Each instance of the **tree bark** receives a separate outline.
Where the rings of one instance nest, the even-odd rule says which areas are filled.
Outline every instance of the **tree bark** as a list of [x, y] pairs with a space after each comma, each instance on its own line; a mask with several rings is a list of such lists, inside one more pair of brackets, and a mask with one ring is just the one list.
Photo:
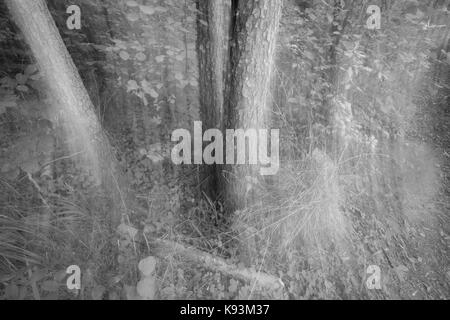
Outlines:
[[[232, 12], [229, 66], [226, 93], [227, 102], [224, 119], [228, 128], [239, 128], [246, 129], [250, 128], [261, 129], [266, 128], [270, 120], [271, 104], [269, 100], [272, 72], [275, 59], [276, 40], [281, 16], [282, 0], [232, 0]], [[234, 173], [227, 179], [230, 183], [229, 187], [228, 198], [234, 198], [235, 206], [239, 207], [246, 203], [246, 182], [241, 177], [259, 175], [259, 166], [245, 166], [245, 168], [239, 168], [229, 169]]]
[[[226, 35], [225, 0], [196, 0], [198, 12], [197, 21], [197, 50], [199, 70], [199, 77], [200, 113], [203, 126], [203, 131], [209, 129], [214, 128], [223, 129], [223, 123], [224, 78]], [[219, 192], [218, 179], [218, 168], [215, 164], [211, 166], [202, 166], [200, 176], [201, 188], [211, 199], [215, 199]]]
[[89, 168], [99, 184], [105, 182], [106, 174], [111, 175], [111, 170], [115, 167], [109, 142], [104, 133], [96, 116], [93, 105], [69, 53], [61, 37], [44, 0], [6, 0], [7, 6], [15, 22], [21, 31], [34, 56], [48, 88], [50, 96], [55, 103], [54, 108], [59, 107], [54, 111], [61, 111], [74, 136], [69, 136], [69, 141], [73, 141], [71, 148], [76, 151], [83, 150], [85, 164]]

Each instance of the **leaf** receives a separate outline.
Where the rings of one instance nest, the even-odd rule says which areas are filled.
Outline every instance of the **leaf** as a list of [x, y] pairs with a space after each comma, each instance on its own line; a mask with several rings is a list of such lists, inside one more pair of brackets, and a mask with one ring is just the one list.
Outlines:
[[139, 85], [138, 84], [135, 80], [128, 80], [127, 85], [127, 92], [128, 92], [132, 91], [137, 90], [139, 89]]
[[230, 284], [228, 289], [230, 293], [234, 293], [237, 292], [239, 282], [234, 279], [230, 279]]
[[122, 50], [119, 54], [120, 58], [125, 61], [129, 60], [130, 56], [128, 53], [129, 52], [123, 51]]
[[109, 47], [104, 45], [92, 44], [92, 47], [100, 51], [108, 51], [108, 49]]
[[45, 269], [36, 269], [35, 272], [34, 270], [30, 279], [31, 282], [37, 282], [41, 280], [45, 277], [46, 277], [47, 273]]
[[177, 72], [175, 75], [175, 79], [180, 81], [183, 80], [184, 77], [183, 76], [180, 72]]
[[59, 297], [57, 292], [52, 292], [43, 297], [43, 300], [58, 300]]
[[122, 235], [130, 238], [134, 238], [137, 234], [138, 230], [135, 228], [125, 224], [123, 223], [119, 225], [117, 231]]
[[156, 290], [156, 279], [153, 277], [144, 277], [146, 278], [140, 280], [137, 285], [137, 293], [143, 298], [147, 300], [152, 300], [155, 298]]
[[113, 277], [112, 277], [109, 282], [110, 285], [114, 285], [120, 282], [124, 277], [123, 275], [117, 275]]
[[155, 257], [151, 256], [141, 260], [138, 265], [139, 270], [141, 271], [143, 275], [147, 277], [150, 276], [155, 273], [156, 265], [157, 261]]
[[120, 298], [117, 292], [113, 291], [111, 292], [109, 292], [108, 296], [108, 300], [120, 300]]
[[310, 51], [307, 50], [303, 52], [305, 56], [309, 59], [314, 61], [315, 60], [315, 56], [314, 53], [313, 53]]
[[[162, 154], [162, 148], [160, 143], [156, 143], [151, 145], [150, 144], [148, 151], [146, 151], [146, 155], [152, 162], [156, 163], [160, 162], [164, 160], [164, 156]], [[152, 118], [151, 121], [157, 125], [161, 124], [161, 119], [157, 117], [156, 118]]]
[[37, 159], [27, 159], [19, 166], [21, 167], [23, 171], [33, 174], [39, 171], [40, 170], [40, 166], [36, 160]]
[[38, 70], [37, 66], [35, 64], [31, 64], [29, 65], [25, 68], [24, 73], [26, 75], [31, 75], [37, 72]]
[[138, 151], [141, 156], [145, 156], [147, 154], [147, 150], [143, 148], [140, 148]]
[[155, 9], [153, 7], [149, 6], [144, 6], [143, 5], [139, 6], [140, 9], [144, 14], [151, 15], [155, 13]]
[[9, 284], [5, 289], [5, 295], [7, 299], [17, 299], [19, 295], [19, 287], [15, 284]]
[[24, 300], [27, 295], [28, 291], [28, 290], [27, 286], [21, 286], [19, 289], [19, 300]]
[[168, 9], [164, 7], [158, 6], [154, 8], [156, 12], [157, 11], [163, 13], [168, 11]]
[[155, 59], [158, 63], [160, 63], [164, 61], [165, 57], [164, 55], [158, 55], [160, 56], [156, 56]]
[[136, 1], [130, 0], [131, 1], [127, 1], [126, 4], [127, 6], [132, 7], [137, 7], [139, 5]]
[[190, 81], [183, 80], [179, 80], [179, 83], [178, 81], [177, 86], [181, 88], [182, 89], [186, 87], [187, 84], [188, 86], [189, 82]]
[[147, 58], [145, 54], [141, 52], [137, 53], [135, 57], [137, 60], [142, 62], [146, 60], [146, 58]]
[[62, 270], [54, 274], [54, 280], [58, 282], [62, 282], [65, 279], [67, 275], [66, 270]]
[[133, 286], [125, 285], [124, 288], [126, 295], [127, 300], [141, 300], [141, 298], [138, 293], [135, 286]]
[[151, 120], [151, 122], [157, 125], [159, 125], [163, 122], [162, 121], [161, 117], [157, 116], [155, 118], [154, 116]]
[[129, 21], [134, 22], [138, 20], [139, 20], [139, 15], [136, 13], [130, 13], [126, 15], [126, 17]]
[[0, 79], [0, 84], [2, 84], [2, 87], [11, 88], [15, 87], [17, 83], [17, 81], [16, 80], [11, 78], [7, 76], [4, 77]]
[[159, 94], [153, 89], [151, 87], [149, 94], [151, 97], [155, 99], [158, 98]]
[[332, 23], [333, 21], [333, 17], [329, 12], [327, 15], [327, 19], [329, 23]]
[[152, 87], [150, 83], [146, 80], [145, 79], [141, 81], [141, 86], [143, 90], [146, 94], [149, 94], [152, 98], [156, 99], [159, 95]]
[[36, 74], [34, 74], [30, 76], [30, 79], [36, 81], [40, 79], [41, 77], [42, 76], [38, 73]]
[[385, 112], [383, 113], [388, 113], [392, 110], [394, 110], [394, 101], [392, 97], [391, 96], [387, 96], [384, 102], [380, 104], [381, 111]]
[[91, 293], [93, 300], [102, 300], [104, 294], [106, 290], [104, 286], [100, 285], [98, 285], [93, 288]]
[[142, 101], [145, 106], [148, 106], [148, 101], [146, 97], [144, 92], [140, 91], [136, 92], [138, 93], [135, 93]]
[[16, 74], [15, 78], [18, 84], [25, 84], [28, 78], [28, 77], [23, 74], [19, 73], [17, 74]]
[[28, 92], [29, 90], [29, 88], [25, 85], [19, 85], [15, 88], [19, 91], [24, 92]]
[[17, 106], [17, 96], [12, 94], [10, 95], [4, 96], [2, 100], [0, 100], [0, 107], [4, 107], [5, 108], [9, 107], [13, 108]]
[[398, 265], [400, 266], [396, 266], [394, 269], [398, 276], [401, 282], [406, 280], [406, 276], [409, 271], [409, 270], [406, 266], [402, 265]]
[[140, 82], [140, 85], [142, 89], [145, 93], [149, 94], [150, 88], [151, 90], [151, 86], [150, 82], [149, 82], [145, 79]]
[[45, 291], [51, 292], [55, 292], [58, 291], [59, 285], [55, 280], [49, 280], [41, 283], [41, 289]]

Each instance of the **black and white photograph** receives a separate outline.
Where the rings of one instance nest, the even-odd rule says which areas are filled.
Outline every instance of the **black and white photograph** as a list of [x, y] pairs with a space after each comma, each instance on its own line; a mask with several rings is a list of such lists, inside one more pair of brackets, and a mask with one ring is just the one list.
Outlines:
[[0, 0], [0, 300], [157, 300], [165, 303], [166, 319], [229, 318], [280, 318], [283, 310], [275, 304], [303, 300], [450, 300], [450, 0]]

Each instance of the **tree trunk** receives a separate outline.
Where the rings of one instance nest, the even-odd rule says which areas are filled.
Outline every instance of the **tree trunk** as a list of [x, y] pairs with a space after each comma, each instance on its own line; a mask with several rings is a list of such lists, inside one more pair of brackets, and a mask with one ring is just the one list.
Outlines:
[[[271, 104], [269, 98], [272, 72], [275, 59], [276, 40], [281, 16], [282, 0], [232, 0], [232, 12], [229, 66], [226, 93], [227, 102], [224, 119], [228, 128], [239, 128], [246, 129], [250, 128], [261, 129], [266, 128], [270, 119]], [[247, 203], [245, 199], [248, 194], [247, 182], [240, 178], [248, 176], [259, 176], [259, 166], [246, 166], [240, 169], [234, 168], [231, 175], [227, 175], [226, 179], [230, 182], [228, 196], [235, 203], [230, 205], [239, 207]]]
[[110, 176], [114, 163], [109, 143], [102, 130], [94, 111], [94, 107], [84, 86], [77, 70], [61, 37], [44, 0], [7, 0], [6, 3], [17, 25], [22, 32], [34, 56], [48, 88], [50, 96], [55, 103], [55, 111], [59, 111], [65, 116], [65, 121], [70, 127], [68, 131], [72, 131], [72, 137], [69, 133], [69, 141], [73, 141], [70, 147], [76, 151], [82, 150], [84, 155], [84, 164], [88, 166], [96, 179], [97, 183], [105, 182], [106, 174]]
[[[200, 113], [203, 126], [203, 131], [209, 129], [214, 128], [223, 129], [223, 114], [224, 82], [226, 21], [224, 0], [196, 0], [198, 12], [197, 21], [197, 50], [199, 70], [199, 77]], [[202, 191], [206, 193], [211, 199], [215, 199], [219, 191], [218, 180], [218, 168], [214, 165], [202, 167], [200, 177]]]

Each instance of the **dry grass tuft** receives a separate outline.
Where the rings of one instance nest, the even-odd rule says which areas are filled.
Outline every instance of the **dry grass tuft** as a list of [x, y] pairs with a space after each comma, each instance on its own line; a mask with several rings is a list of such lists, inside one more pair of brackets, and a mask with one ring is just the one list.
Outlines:
[[[106, 222], [108, 211], [104, 208], [99, 209], [92, 205], [93, 210], [97, 209], [95, 214], [85, 208], [90, 204], [79, 199], [74, 199], [75, 195], [64, 197], [53, 196], [44, 199], [37, 191], [25, 178], [18, 181], [8, 181], [0, 178], [0, 274], [11, 274], [27, 265], [42, 265], [51, 269], [73, 264], [74, 254], [81, 264], [85, 259], [95, 259], [96, 263], [103, 264], [102, 259], [110, 259], [110, 255], [103, 257], [104, 247], [109, 244], [109, 237], [111, 233]], [[97, 206], [102, 207], [101, 202]]]
[[281, 254], [289, 252], [295, 248], [300, 248], [304, 251], [314, 252], [318, 250], [325, 250], [331, 246], [335, 248], [344, 248], [352, 233], [351, 222], [342, 210], [344, 200], [341, 191], [338, 165], [320, 150], [316, 149], [302, 161], [283, 166], [278, 175], [275, 185], [270, 188], [261, 188], [260, 203], [239, 212], [233, 228], [240, 234], [242, 242], [252, 254], [263, 244], [270, 240], [271, 251]]

